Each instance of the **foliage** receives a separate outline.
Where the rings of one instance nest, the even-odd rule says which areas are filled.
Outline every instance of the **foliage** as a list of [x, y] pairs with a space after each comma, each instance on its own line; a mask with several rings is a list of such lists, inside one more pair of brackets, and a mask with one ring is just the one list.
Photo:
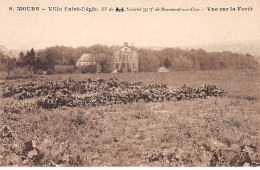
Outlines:
[[13, 71], [13, 75], [16, 76], [33, 76], [34, 74], [33, 69], [32, 71], [31, 67], [27, 67], [29, 66], [25, 67], [16, 67], [11, 71]]
[[3, 70], [7, 72], [8, 76], [10, 75], [10, 71], [14, 69], [16, 66], [16, 59], [14, 58], [10, 58], [9, 56], [5, 56], [2, 54], [0, 54], [0, 64], [1, 68], [0, 72], [1, 71]]
[[[160, 66], [164, 66], [171, 69], [175, 71], [202, 70], [211, 70], [234, 69], [254, 69], [259, 67], [258, 63], [252, 55], [248, 54], [243, 54], [233, 53], [228, 51], [220, 52], [207, 52], [201, 49], [188, 49], [170, 48], [166, 48], [159, 51], [155, 51], [147, 49], [138, 49], [139, 59], [139, 72], [153, 72], [157, 70]], [[97, 44], [90, 47], [82, 47], [74, 48], [70, 47], [58, 46], [51, 47], [41, 50], [36, 53], [33, 48], [25, 54], [22, 51], [20, 54], [20, 60], [16, 65], [23, 67], [29, 67], [35, 72], [40, 69], [46, 71], [49, 69], [54, 69], [56, 65], [71, 65], [75, 65], [75, 63], [83, 53], [88, 53], [92, 54], [93, 61], [97, 62], [98, 67], [96, 72], [109, 73], [113, 71], [113, 50], [107, 46]], [[66, 73], [79, 72], [83, 72], [76, 69], [65, 71], [61, 70], [57, 72], [62, 74]], [[91, 72], [93, 73], [95, 71], [90, 69], [90, 71], [87, 70], [83, 71], [84, 73]], [[131, 71], [129, 70], [121, 70], [121, 72], [126, 71]]]
[[[203, 99], [157, 102], [146, 103], [142, 102], [130, 104], [123, 104], [89, 107], [62, 107], [50, 110], [40, 108], [35, 103], [42, 96], [19, 100], [15, 97], [1, 98], [2, 105], [0, 121], [0, 166], [42, 166], [46, 167], [57, 166], [67, 167], [71, 166], [116, 167], [139, 167], [143, 166], [156, 167], [195, 167], [206, 167], [213, 166], [222, 167], [253, 166], [260, 167], [259, 151], [260, 147], [259, 120], [259, 98], [252, 100], [257, 94], [259, 75], [259, 70], [211, 70], [209, 71], [202, 71], [162, 73], [137, 73], [81, 75], [62, 75], [62, 79], [67, 80], [72, 77], [80, 81], [84, 81], [88, 78], [104, 78], [117, 77], [126, 81], [136, 82], [143, 81], [144, 85], [166, 83], [173, 89], [184, 84], [191, 87], [196, 87], [202, 84], [214, 84], [228, 92], [228, 96], [221, 98], [212, 97], [208, 99]], [[37, 76], [33, 78], [8, 80], [0, 83], [3, 88], [8, 87], [14, 88], [26, 84], [35, 83], [41, 85], [51, 81], [56, 82], [60, 75], [53, 76]], [[50, 89], [61, 86], [49, 84]]]
[[113, 66], [113, 53], [112, 49], [111, 49], [106, 46], [96, 45], [89, 47], [89, 50], [92, 55], [92, 60], [98, 63], [98, 66], [100, 66], [100, 69], [96, 71], [103, 73], [108, 73], [112, 72]]
[[[100, 45], [94, 45], [88, 48], [86, 47], [73, 48], [69, 47], [59, 46], [52, 47], [42, 50], [37, 53], [37, 57], [41, 62], [41, 68], [45, 70], [49, 69], [47, 68], [52, 68], [52, 69], [57, 65], [73, 65], [77, 64], [75, 62], [82, 54], [87, 53], [91, 53], [94, 58], [94, 62], [95, 60], [100, 66], [100, 72], [105, 73], [111, 72], [111, 62], [113, 54], [112, 50], [109, 47]], [[83, 71], [85, 72], [89, 72], [93, 73], [94, 72], [93, 68], [89, 68], [89, 71]], [[65, 72], [61, 70], [56, 73], [63, 73]]]
[[158, 58], [155, 56], [156, 52], [154, 51], [142, 49], [140, 49], [139, 51], [138, 49], [139, 55], [139, 71], [142, 72], [153, 72], [157, 70], [155, 69], [158, 69], [160, 65]]
[[140, 71], [154, 71], [160, 66], [171, 67], [172, 70], [178, 71], [187, 70], [185, 71], [192, 70], [211, 70], [232, 69], [249, 69], [258, 68], [259, 65], [253, 56], [249, 54], [242, 54], [234, 53], [226, 51], [222, 52], [207, 52], [201, 49], [196, 50], [194, 49], [189, 50], [185, 50], [177, 48], [166, 48], [159, 51], [154, 51], [147, 49], [138, 49], [139, 55], [139, 65]]
[[40, 69], [38, 70], [37, 70], [35, 74], [39, 75], [43, 75], [44, 74], [44, 70]]
[[91, 65], [84, 67], [84, 68], [82, 72], [82, 74], [91, 73], [91, 74], [96, 73], [97, 73], [97, 65]]
[[25, 56], [23, 52], [22, 52], [19, 54], [20, 58], [19, 63], [18, 61], [18, 66], [25, 67], [23, 66], [28, 66], [34, 68], [36, 64], [38, 64], [36, 60], [36, 53], [33, 48], [29, 51], [28, 50]]
[[170, 68], [172, 66], [171, 63], [167, 57], [164, 63], [164, 65], [166, 68]]
[[75, 65], [76, 63], [73, 58], [71, 58], [68, 64], [69, 65]]
[[78, 106], [99, 106], [115, 104], [124, 104], [142, 101], [145, 102], [156, 102], [171, 101], [190, 100], [198, 98], [223, 97], [226, 93], [222, 90], [218, 89], [213, 85], [205, 85], [202, 87], [196, 88], [186, 87], [186, 85], [180, 88], [172, 90], [168, 88], [166, 84], [145, 85], [141, 82], [132, 83], [120, 81], [116, 79], [108, 79], [110, 80], [100, 79], [97, 80], [91, 79], [84, 81], [76, 81], [72, 80], [60, 82], [47, 82], [44, 84], [31, 83], [11, 88], [11, 87], [3, 89], [3, 98], [15, 96], [16, 99], [22, 100], [35, 97], [42, 97], [37, 104], [46, 109], [51, 109], [63, 106], [75, 107]]
[[76, 66], [72, 66], [60, 65], [56, 65], [54, 69], [55, 69], [55, 73], [58, 74], [68, 74], [77, 73], [78, 70]]
[[100, 68], [99, 72], [104, 73], [111, 73], [113, 68], [113, 60], [112, 56], [114, 56], [110, 53], [97, 53], [99, 54], [94, 54], [91, 56], [95, 59], [93, 60], [96, 61], [100, 67]]
[[46, 74], [50, 75], [55, 73], [55, 71], [53, 69], [49, 68], [46, 72]]

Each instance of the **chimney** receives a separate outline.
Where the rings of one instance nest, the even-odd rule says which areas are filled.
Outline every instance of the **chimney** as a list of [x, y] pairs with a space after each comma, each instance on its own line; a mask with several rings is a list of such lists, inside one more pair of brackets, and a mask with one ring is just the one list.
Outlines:
[[128, 46], [128, 42], [124, 42], [124, 46]]

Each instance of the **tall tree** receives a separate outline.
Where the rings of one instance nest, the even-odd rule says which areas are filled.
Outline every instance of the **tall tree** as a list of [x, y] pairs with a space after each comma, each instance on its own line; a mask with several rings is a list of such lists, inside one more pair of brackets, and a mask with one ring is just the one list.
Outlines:
[[1, 58], [1, 62], [4, 70], [7, 72], [9, 78], [10, 73], [11, 69], [12, 71], [16, 65], [16, 60], [15, 58], [11, 58], [8, 56], [6, 56], [2, 55]]
[[113, 68], [112, 60], [113, 62], [112, 55], [109, 53], [97, 53], [99, 54], [94, 54], [92, 55], [93, 59], [94, 62], [95, 60], [100, 67], [100, 70], [99, 71], [103, 73], [107, 73], [112, 72], [112, 66]]
[[20, 56], [20, 65], [23, 66], [29, 66], [30, 68], [34, 67], [36, 59], [36, 54], [33, 48], [29, 51], [28, 50], [25, 56], [23, 52], [21, 52], [19, 56]]
[[166, 58], [164, 64], [164, 65], [166, 68], [170, 68], [172, 65], [168, 58]]

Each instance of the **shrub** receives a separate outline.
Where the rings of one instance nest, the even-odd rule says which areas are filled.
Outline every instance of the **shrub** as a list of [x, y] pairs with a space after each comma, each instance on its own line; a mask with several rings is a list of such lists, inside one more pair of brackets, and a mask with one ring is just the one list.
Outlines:
[[77, 67], [75, 66], [68, 66], [64, 65], [66, 66], [58, 65], [56, 66], [55, 67], [55, 73], [60, 74], [71, 74], [79, 72], [77, 71]]
[[50, 75], [55, 73], [53, 69], [49, 68], [46, 72], [46, 74]]
[[43, 75], [44, 74], [44, 70], [40, 69], [38, 70], [37, 70], [35, 74], [39, 75]]
[[17, 67], [13, 69], [13, 73], [11, 73], [15, 76], [33, 76], [34, 74], [33, 70], [29, 67]]
[[92, 74], [97, 72], [97, 66], [95, 65], [90, 65], [86, 67], [82, 72], [82, 74], [91, 73], [92, 73]]

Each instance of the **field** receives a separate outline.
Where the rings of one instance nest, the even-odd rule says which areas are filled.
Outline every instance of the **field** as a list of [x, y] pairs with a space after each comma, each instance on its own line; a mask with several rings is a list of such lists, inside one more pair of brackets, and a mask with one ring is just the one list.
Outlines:
[[195, 98], [188, 100], [151, 102], [147, 103], [143, 101], [123, 104], [117, 104], [98, 106], [81, 106], [71, 107], [65, 106], [49, 109], [38, 107], [34, 104], [39, 97], [35, 97], [18, 100], [16, 96], [4, 97], [1, 89], [0, 148], [0, 166], [7, 166], [260, 166], [260, 113], [259, 96], [260, 79], [259, 70], [221, 70], [219, 71], [206, 71], [159, 73], [133, 73], [111, 74], [77, 74], [40, 76], [27, 79], [2, 80], [0, 88], [13, 87], [31, 82], [40, 83], [54, 81], [74, 80], [81, 81], [89, 78], [104, 79], [116, 78], [123, 81], [137, 82], [142, 81], [144, 85], [164, 83], [173, 89], [180, 88], [184, 85], [195, 88], [207, 84], [216, 85], [216, 87], [225, 91], [228, 95], [215, 97]]

